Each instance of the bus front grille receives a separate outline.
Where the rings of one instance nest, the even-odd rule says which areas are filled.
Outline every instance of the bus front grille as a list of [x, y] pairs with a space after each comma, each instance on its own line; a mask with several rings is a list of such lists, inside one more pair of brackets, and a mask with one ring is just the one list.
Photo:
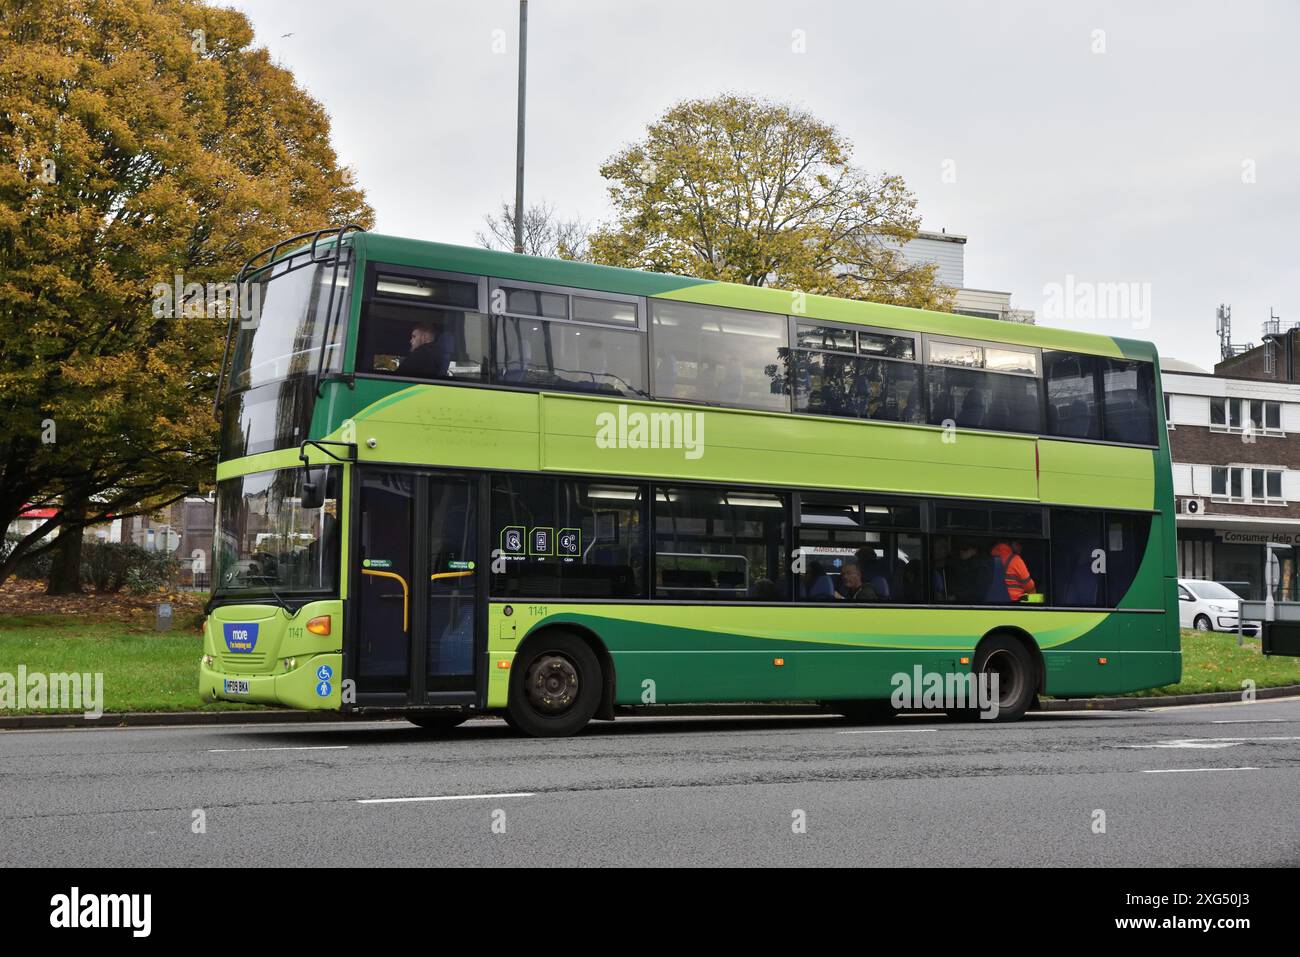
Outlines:
[[244, 654], [222, 654], [218, 657], [224, 670], [231, 673], [256, 673], [264, 671], [268, 659], [264, 653], [256, 653]]

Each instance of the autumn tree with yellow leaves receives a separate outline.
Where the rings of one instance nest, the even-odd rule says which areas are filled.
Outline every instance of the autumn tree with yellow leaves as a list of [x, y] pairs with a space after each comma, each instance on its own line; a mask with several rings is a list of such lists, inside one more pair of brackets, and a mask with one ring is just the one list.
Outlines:
[[78, 590], [81, 534], [85, 525], [153, 510], [211, 481], [216, 458], [217, 431], [211, 408], [226, 323], [217, 316], [155, 317], [152, 292], [157, 284], [227, 282], [251, 253], [291, 234], [341, 221], [368, 226], [373, 214], [330, 144], [328, 115], [254, 40], [245, 15], [192, 0], [0, 0], [0, 527], [7, 527], [29, 504], [57, 507], [60, 512], [0, 557], [0, 584], [21, 559], [51, 546], [46, 534], [59, 530], [51, 591]]
[[900, 256], [898, 247], [918, 234], [917, 202], [899, 175], [869, 173], [853, 165], [851, 144], [833, 126], [789, 105], [734, 94], [686, 101], [672, 107], [648, 127], [646, 136], [609, 159], [599, 170], [608, 181], [615, 217], [591, 237], [588, 258], [600, 263], [930, 309], [951, 310], [953, 291], [937, 282], [935, 265], [909, 263]]

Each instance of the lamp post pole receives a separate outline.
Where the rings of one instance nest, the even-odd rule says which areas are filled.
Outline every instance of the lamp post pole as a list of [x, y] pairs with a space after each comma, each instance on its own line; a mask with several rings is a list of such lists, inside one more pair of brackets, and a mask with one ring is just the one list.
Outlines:
[[527, 0], [521, 0], [519, 33], [518, 74], [516, 184], [514, 218], [514, 253], [524, 253], [524, 177], [526, 64], [527, 44]]

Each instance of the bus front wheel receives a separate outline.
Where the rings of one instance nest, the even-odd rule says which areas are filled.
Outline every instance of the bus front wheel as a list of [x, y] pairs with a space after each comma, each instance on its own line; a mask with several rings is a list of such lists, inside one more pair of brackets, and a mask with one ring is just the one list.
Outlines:
[[589, 722], [599, 705], [602, 686], [602, 670], [596, 655], [586, 643], [573, 634], [555, 631], [538, 635], [529, 641], [512, 664], [508, 704], [509, 724], [523, 733], [537, 737], [560, 737], [575, 734]]

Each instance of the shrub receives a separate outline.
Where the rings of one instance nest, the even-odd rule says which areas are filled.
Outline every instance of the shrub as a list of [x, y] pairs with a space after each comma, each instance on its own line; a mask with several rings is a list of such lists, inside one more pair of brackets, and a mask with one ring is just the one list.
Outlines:
[[173, 561], [169, 554], [148, 550], [135, 544], [116, 542], [88, 542], [83, 545], [83, 578], [102, 594], [113, 594], [121, 591], [123, 586], [136, 595], [156, 590], [169, 582], [173, 572]]
[[[47, 580], [51, 570], [53, 550], [48, 549], [42, 553], [33, 557], [22, 558], [14, 569], [14, 576], [19, 579], [26, 580]], [[0, 549], [0, 558], [6, 557], [22, 538], [14, 533], [7, 533]]]

